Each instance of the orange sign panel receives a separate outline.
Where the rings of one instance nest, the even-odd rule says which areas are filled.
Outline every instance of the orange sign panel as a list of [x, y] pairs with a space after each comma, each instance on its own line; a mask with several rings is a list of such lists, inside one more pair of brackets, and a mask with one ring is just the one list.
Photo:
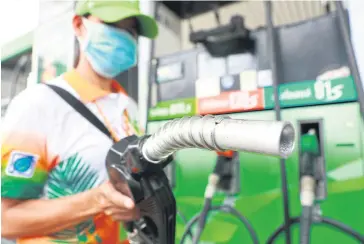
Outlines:
[[263, 89], [258, 89], [251, 91], [240, 91], [224, 92], [217, 96], [209, 97], [202, 98], [198, 99], [198, 113], [203, 115], [206, 114], [216, 114], [237, 112], [257, 110], [264, 110], [264, 93]]

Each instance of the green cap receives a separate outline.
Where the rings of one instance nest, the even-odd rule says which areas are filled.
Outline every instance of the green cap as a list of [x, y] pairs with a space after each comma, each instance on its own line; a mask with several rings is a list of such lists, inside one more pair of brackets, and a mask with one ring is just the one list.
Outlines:
[[81, 16], [87, 14], [95, 16], [99, 18], [103, 21], [107, 23], [111, 23], [115, 22], [131, 17], [136, 17], [140, 24], [140, 35], [150, 38], [155, 38], [158, 34], [158, 27], [156, 21], [151, 17], [140, 12], [138, 0], [115, 0], [111, 1], [99, 0], [78, 0], [76, 7], [76, 14]]

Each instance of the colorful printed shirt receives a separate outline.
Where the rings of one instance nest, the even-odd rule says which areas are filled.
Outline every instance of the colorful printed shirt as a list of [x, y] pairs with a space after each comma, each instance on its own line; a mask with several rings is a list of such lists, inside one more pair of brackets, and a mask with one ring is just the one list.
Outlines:
[[[2, 146], [1, 150], [2, 162], [1, 172], [2, 176], [2, 197], [14, 199], [35, 199], [39, 198], [54, 199], [83, 192], [100, 185], [108, 178], [105, 165], [105, 159], [108, 149], [112, 146], [112, 141], [78, 113], [52, 90], [43, 84], [38, 84], [26, 89], [13, 99], [4, 118], [2, 126]], [[51, 84], [64, 88], [85, 103], [88, 108], [102, 121], [108, 120], [113, 132], [120, 138], [133, 134], [140, 134], [137, 124], [137, 105], [115, 81], [113, 85], [118, 93], [109, 93], [87, 82], [75, 71], [71, 71], [49, 82]], [[110, 217], [101, 214], [75, 226], [52, 235], [33, 238], [24, 238], [17, 241], [22, 244], [29, 243], [33, 244], [52, 243], [106, 243], [115, 244], [120, 242], [120, 227], [118, 223], [112, 221]]]

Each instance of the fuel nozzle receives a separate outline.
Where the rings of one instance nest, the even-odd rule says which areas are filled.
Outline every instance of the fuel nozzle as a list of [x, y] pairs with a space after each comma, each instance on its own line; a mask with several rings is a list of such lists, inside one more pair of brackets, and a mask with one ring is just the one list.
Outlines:
[[218, 151], [216, 152], [218, 156], [216, 162], [213, 172], [213, 174], [217, 176], [218, 178], [218, 182], [216, 183], [216, 187], [221, 190], [225, 192], [230, 192], [233, 182], [235, 166], [234, 162], [236, 155], [237, 157], [237, 152], [230, 150], [226, 151]]
[[114, 144], [107, 154], [106, 165], [110, 180], [116, 190], [133, 199], [136, 205], [140, 210], [142, 216], [140, 220], [127, 223], [125, 225], [130, 241], [142, 238], [144, 243], [157, 244], [174, 243], [175, 236], [176, 204], [175, 199], [168, 180], [163, 170], [164, 166], [173, 160], [172, 156], [166, 158], [159, 164], [151, 163], [142, 156], [141, 149], [146, 137], [129, 136]]
[[319, 155], [319, 146], [318, 139], [316, 135], [316, 131], [314, 129], [310, 129], [307, 133], [301, 136], [300, 145], [301, 149], [300, 156], [300, 165], [301, 177], [300, 181], [301, 187], [301, 206], [312, 206], [314, 202], [315, 198], [315, 189], [316, 185], [315, 172], [315, 165], [317, 162], [317, 158]]
[[176, 202], [167, 177], [163, 170], [173, 159], [173, 153], [184, 148], [199, 148], [213, 150], [242, 150], [248, 152], [254, 152], [287, 158], [292, 152], [294, 147], [294, 130], [291, 123], [279, 121], [253, 121], [234, 119], [224, 116], [208, 116], [200, 116], [186, 117], [168, 122], [152, 135], [143, 137], [129, 136], [114, 144], [107, 154], [106, 165], [110, 180], [116, 190], [132, 198], [141, 212], [141, 219], [129, 225], [129, 235], [134, 237], [134, 230], [140, 236], [146, 236], [145, 243], [160, 244], [173, 244], [175, 240], [176, 206]]
[[320, 155], [319, 154], [319, 144], [315, 129], [310, 129], [307, 133], [301, 136], [300, 147], [301, 145], [301, 156], [300, 154], [301, 160], [300, 158], [301, 164], [301, 175], [309, 175], [314, 176], [315, 166], [315, 158]]

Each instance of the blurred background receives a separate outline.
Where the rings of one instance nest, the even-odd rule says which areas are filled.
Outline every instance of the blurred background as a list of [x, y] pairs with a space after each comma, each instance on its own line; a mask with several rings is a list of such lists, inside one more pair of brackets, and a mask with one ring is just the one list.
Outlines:
[[[364, 85], [360, 79], [364, 74], [364, 2], [360, 0], [340, 1], [341, 10], [335, 1], [152, 1], [142, 0], [140, 6], [143, 12], [155, 16], [161, 32], [155, 41], [139, 38], [139, 61], [136, 67], [120, 75], [117, 79], [138, 103], [141, 123], [151, 134], [167, 121], [187, 115], [204, 114], [228, 114], [235, 118], [258, 119], [280, 119], [290, 121], [296, 126], [298, 142], [311, 129], [315, 130], [318, 137], [320, 174], [317, 200], [323, 213], [364, 234], [364, 103]], [[0, 13], [2, 33], [1, 42], [1, 110], [3, 116], [9, 103], [13, 97], [28, 86], [49, 80], [73, 67], [78, 46], [72, 31], [71, 23], [75, 1], [23, 0], [1, 1]], [[274, 158], [240, 152], [228, 189], [222, 189], [214, 201], [218, 204], [227, 204], [233, 206], [251, 222], [262, 244], [283, 223], [288, 214], [292, 217], [301, 215], [299, 197], [302, 160], [302, 150], [299, 146], [290, 158], [284, 162]], [[207, 151], [192, 149], [179, 152], [173, 165], [167, 169], [177, 200], [180, 217], [177, 224], [177, 240], [181, 239], [187, 221], [200, 211], [207, 179], [215, 164], [216, 154]], [[210, 219], [200, 243], [252, 243], [246, 228], [235, 218], [222, 213], [214, 213]], [[240, 25], [246, 34], [239, 42], [254, 42], [254, 47], [221, 55], [215, 55], [233, 44], [229, 42], [208, 43], [206, 39], [198, 41], [196, 32], [203, 31], [206, 36], [214, 28]], [[359, 243], [353, 238], [335, 229], [319, 225], [312, 230], [312, 243]], [[298, 228], [292, 227], [292, 243], [298, 243]], [[273, 243], [288, 243], [283, 234]], [[231, 32], [223, 34], [227, 41], [233, 39]], [[278, 104], [274, 98], [275, 92], [280, 100]]]
[[[1, 10], [1, 23], [5, 34], [1, 36], [2, 94], [2, 107], [5, 108], [11, 96], [25, 88], [27, 81], [35, 83], [60, 74], [73, 65], [73, 58], [76, 47], [71, 27], [71, 21], [75, 1], [27, 0], [15, 0], [13, 1], [3, 1]], [[213, 9], [218, 5], [221, 24], [227, 24], [233, 15], [239, 14], [244, 17], [246, 27], [252, 30], [266, 27], [266, 19], [263, 1], [162, 1], [155, 14], [155, 6], [147, 1], [142, 1], [141, 8], [146, 12], [156, 17], [159, 23], [160, 33], [154, 44], [153, 57], [161, 57], [178, 52], [190, 50], [196, 46], [189, 39], [191, 25], [195, 30], [212, 28], [218, 26]], [[274, 9], [272, 13], [273, 25], [278, 26], [296, 23], [325, 15], [335, 10], [335, 4], [331, 1], [273, 1]], [[145, 80], [142, 76], [137, 84], [141, 84], [141, 94], [146, 93]], [[140, 63], [146, 66], [151, 56], [145, 53], [144, 57], [140, 57]], [[152, 44], [147, 40], [140, 40], [141, 51]], [[21, 17], [17, 18], [12, 17], [14, 12]], [[133, 70], [132, 73], [146, 73]], [[297, 38], [293, 34], [290, 38]], [[141, 105], [146, 103], [141, 101]]]

